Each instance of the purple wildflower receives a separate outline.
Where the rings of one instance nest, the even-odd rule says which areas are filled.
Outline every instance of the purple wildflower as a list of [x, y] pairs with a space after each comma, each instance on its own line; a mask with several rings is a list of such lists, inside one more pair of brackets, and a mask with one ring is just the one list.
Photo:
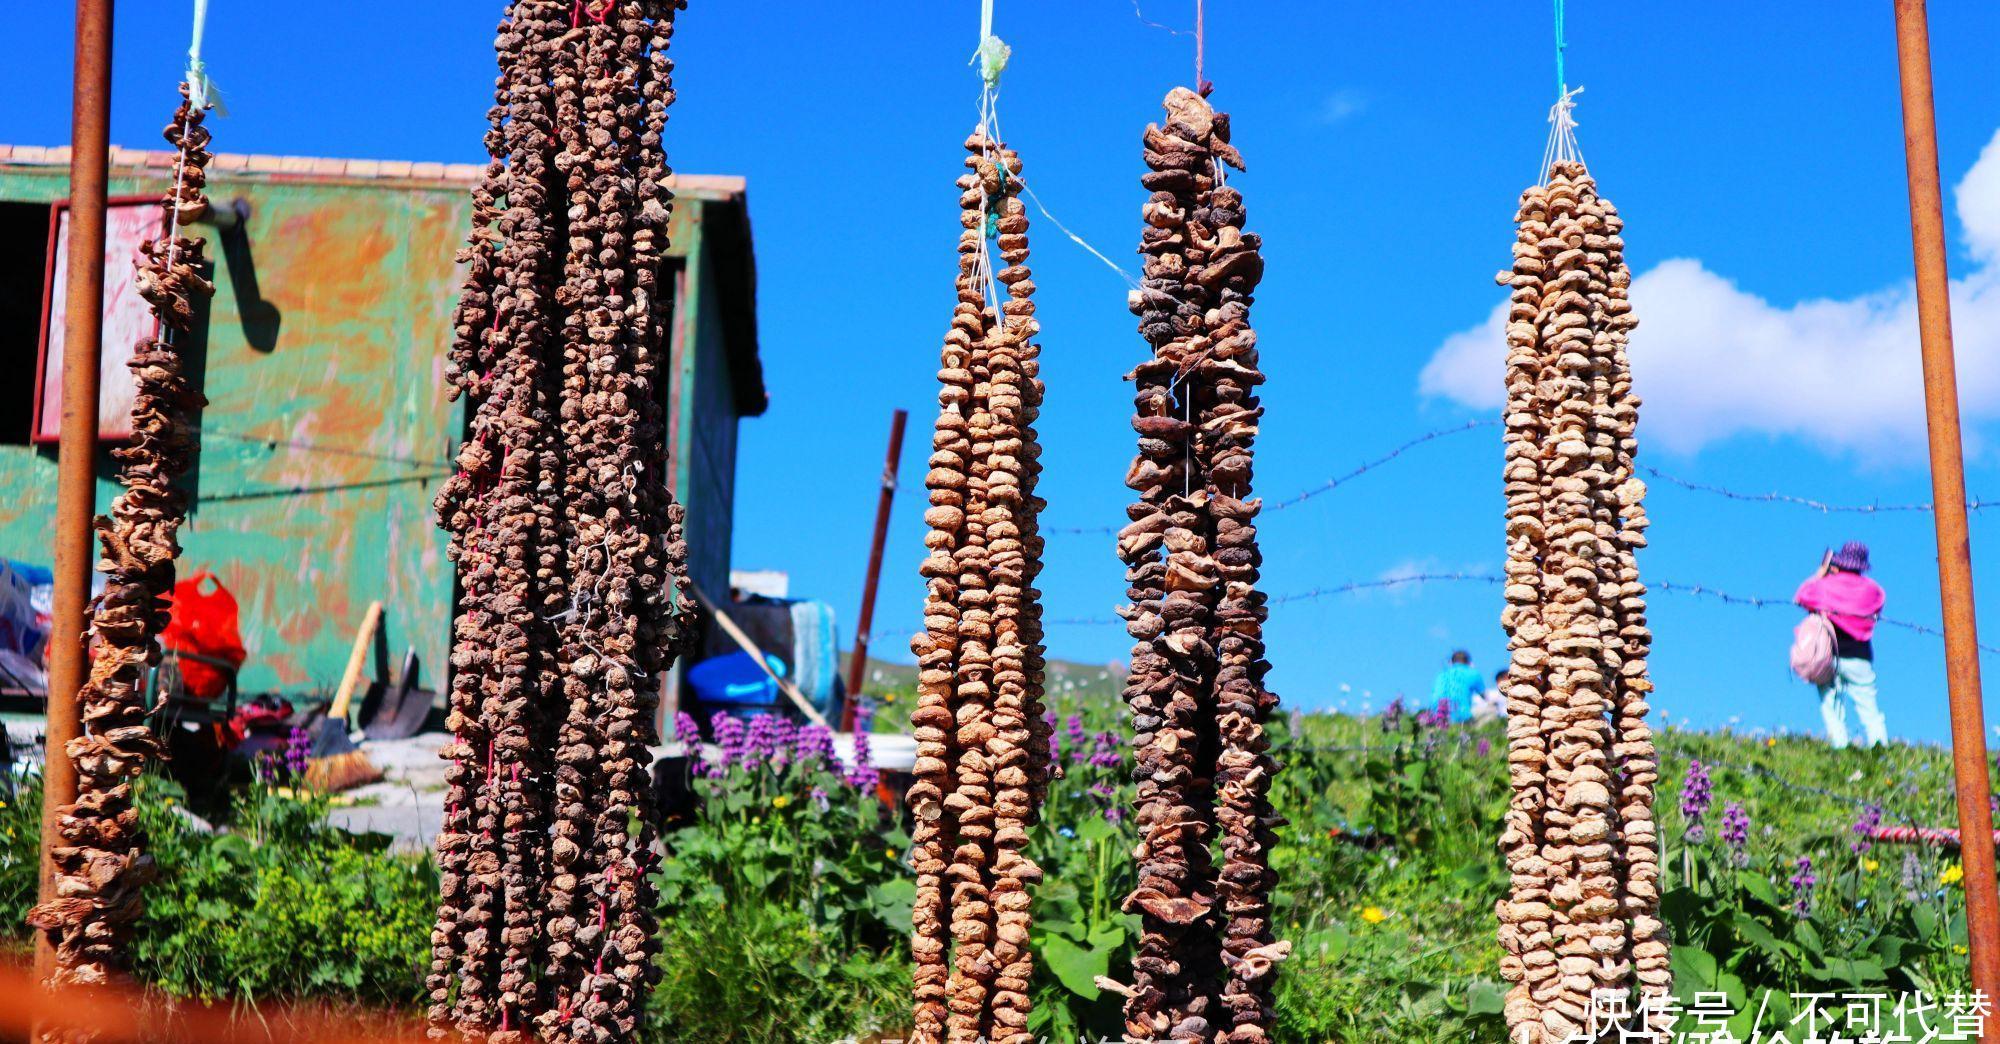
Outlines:
[[1713, 802], [1713, 789], [1709, 772], [1699, 760], [1692, 760], [1689, 765], [1683, 781], [1680, 809], [1685, 823], [1685, 837], [1692, 842], [1701, 842], [1706, 838], [1705, 816]]
[[803, 768], [809, 771], [833, 768], [836, 764], [832, 736], [826, 728], [817, 724], [809, 724], [799, 730], [794, 749], [796, 761]]
[[1723, 809], [1719, 837], [1730, 850], [1732, 861], [1739, 867], [1748, 865], [1747, 845], [1751, 821], [1748, 813], [1740, 803], [1728, 801]]
[[1104, 815], [1106, 820], [1114, 824], [1121, 823], [1125, 817], [1126, 813], [1125, 809], [1121, 806], [1117, 805], [1113, 805], [1105, 809]]
[[684, 711], [676, 712], [674, 727], [674, 738], [685, 747], [692, 747], [700, 743], [699, 727], [696, 719], [690, 714]]
[[1851, 828], [1855, 838], [1850, 847], [1855, 854], [1861, 854], [1870, 850], [1873, 846], [1872, 836], [1875, 830], [1881, 826], [1884, 811], [1881, 806], [1870, 804], [1863, 811]]
[[1084, 760], [1086, 754], [1084, 747], [1086, 736], [1082, 715], [1073, 713], [1065, 720], [1065, 730], [1070, 761], [1075, 762]]
[[1818, 882], [1813, 872], [1810, 856], [1801, 856], [1796, 860], [1795, 872], [1790, 881], [1793, 892], [1793, 900], [1792, 909], [1797, 917], [1804, 918], [1810, 914], [1814, 890]]
[[1105, 769], [1116, 769], [1122, 762], [1119, 736], [1114, 732], [1107, 730], [1096, 733], [1092, 739], [1092, 751], [1089, 758], [1089, 765], [1094, 768]]
[[868, 740], [873, 714], [871, 709], [864, 707], [856, 711], [853, 729], [853, 765], [845, 774], [844, 779], [849, 785], [862, 790], [872, 790], [879, 782], [879, 774], [872, 765]]
[[720, 778], [743, 760], [747, 738], [743, 722], [725, 712], [716, 712], [711, 718], [711, 732], [720, 755], [719, 759], [711, 764], [709, 774], [714, 778]]
[[809, 793], [809, 799], [817, 811], [826, 812], [830, 807], [830, 800], [827, 792], [823, 787], [813, 786]]
[[1482, 737], [1477, 741], [1476, 748], [1476, 755], [1482, 758], [1489, 756], [1491, 752], [1492, 746], [1491, 742], [1487, 737]]
[[778, 727], [779, 718], [773, 715], [760, 713], [752, 718], [744, 746], [742, 762], [746, 769], [754, 769], [773, 760], [777, 749]]
[[301, 778], [306, 770], [312, 744], [310, 736], [304, 728], [293, 725], [289, 734], [284, 757], [284, 766], [288, 775], [293, 778]]
[[1393, 699], [1385, 709], [1380, 719], [1381, 731], [1388, 732], [1394, 731], [1399, 728], [1405, 712], [1404, 699], [1399, 695]]

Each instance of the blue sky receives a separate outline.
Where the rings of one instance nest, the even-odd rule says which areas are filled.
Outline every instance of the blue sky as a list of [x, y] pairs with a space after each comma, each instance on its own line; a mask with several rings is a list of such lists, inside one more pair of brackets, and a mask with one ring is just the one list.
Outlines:
[[[1647, 462], [1695, 482], [1847, 502], [1927, 501], [1914, 325], [1906, 317], [1909, 245], [1890, 5], [1820, 5], [1634, 4], [1571, 3], [1569, 81], [1582, 85], [1580, 141], [1604, 191], [1625, 213], [1641, 330], [1634, 344]], [[1555, 83], [1546, 4], [1212, 2], [1207, 70], [1251, 168], [1239, 179], [1270, 264], [1255, 313], [1270, 381], [1257, 480], [1269, 499], [1289, 497], [1419, 434], [1484, 416], [1499, 387], [1499, 350], [1483, 355], [1516, 196], [1536, 171]], [[698, 1], [682, 16], [670, 151], [679, 170], [748, 176], [757, 236], [763, 352], [773, 407], [743, 429], [735, 561], [792, 573], [794, 591], [830, 600], [852, 628], [889, 411], [913, 412], [905, 476], [921, 477], [938, 342], [950, 311], [958, 145], [975, 118], [977, 4], [885, 0], [829, 18], [823, 5]], [[499, 2], [275, 5], [213, 0], [206, 54], [233, 112], [215, 128], [225, 151], [477, 161]], [[1145, 25], [1128, 0], [999, 0], [996, 29], [1015, 49], [1000, 98], [1003, 125], [1042, 201], [1070, 228], [1134, 270], [1140, 134], [1166, 90], [1191, 78], [1192, 38]], [[1486, 428], [1433, 441], [1345, 487], [1269, 517], [1261, 530], [1274, 594], [1414, 572], [1493, 572], [1501, 561], [1498, 433]], [[1048, 527], [1118, 523], [1132, 442], [1123, 374], [1142, 352], [1119, 278], [1037, 216], [1033, 235], [1049, 399], [1043, 419]], [[1928, 515], [1828, 516], [1795, 507], [1737, 503], [1655, 482], [1646, 577], [1782, 599], [1832, 542], [1870, 541], [1894, 617], [1939, 620]], [[1380, 705], [1398, 690], [1419, 696], [1451, 648], [1465, 645], [1488, 670], [1502, 662], [1495, 587], [1442, 583], [1282, 604], [1270, 624], [1273, 687], [1299, 707]], [[1817, 730], [1815, 700], [1784, 668], [1793, 615], [1659, 593], [1653, 600], [1659, 706], [1696, 724]], [[2000, 497], [1992, 434], [2000, 412], [2000, 147], [1951, 220], [1974, 495]], [[1941, 2], [1932, 8], [1943, 176], [1957, 186], [2000, 128], [2000, 80], [1990, 73], [2000, 7]], [[119, 145], [155, 148], [186, 42], [187, 3], [121, 4], [112, 126]], [[9, 62], [10, 141], [54, 145], [67, 139], [68, 5], [28, 5], [16, 13], [17, 39], [41, 41]], [[1941, 642], [1888, 628], [1877, 643], [1883, 702], [1893, 733], [1926, 739], [1946, 736]], [[1052, 535], [1043, 587], [1052, 618], [1108, 617], [1124, 586], [1107, 537]], [[920, 497], [911, 487], [897, 504], [876, 630], [902, 633], [919, 623]], [[1096, 663], [1123, 657], [1128, 642], [1115, 626], [1055, 626], [1053, 654]], [[1975, 558], [1989, 607], [2000, 595], [1994, 511], [1974, 516]], [[1144, 0], [1144, 21], [1190, 27], [1192, 3]]]

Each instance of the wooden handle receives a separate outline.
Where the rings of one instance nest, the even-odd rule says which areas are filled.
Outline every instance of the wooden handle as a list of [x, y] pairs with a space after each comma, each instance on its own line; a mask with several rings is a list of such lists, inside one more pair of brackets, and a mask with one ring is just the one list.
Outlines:
[[697, 600], [714, 615], [717, 622], [734, 642], [739, 645], [778, 686], [793, 703], [814, 723], [831, 731], [828, 721], [804, 696], [796, 687], [773, 671], [766, 660], [765, 655], [731, 618], [701, 591], [700, 587], [692, 587]]
[[372, 601], [369, 606], [355, 638], [348, 662], [334, 700], [328, 712], [329, 719], [345, 721], [353, 692], [361, 675], [369, 648], [383, 612], [383, 604], [379, 601]]

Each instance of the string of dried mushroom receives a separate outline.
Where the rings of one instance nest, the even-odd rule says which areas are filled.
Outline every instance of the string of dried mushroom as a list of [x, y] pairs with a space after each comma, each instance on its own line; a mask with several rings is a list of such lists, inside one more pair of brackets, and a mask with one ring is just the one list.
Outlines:
[[1626, 343], [1633, 326], [1620, 218], [1580, 161], [1561, 157], [1521, 198], [1513, 268], [1498, 278], [1512, 287], [1508, 326], [1505, 480], [1508, 557], [1503, 622], [1511, 643], [1507, 689], [1512, 797], [1501, 840], [1511, 874], [1510, 895], [1498, 904], [1504, 973], [1513, 985], [1504, 1006], [1514, 1044], [1561, 1041], [1587, 1029], [1593, 992], [1608, 990], [1658, 999], [1671, 989], [1667, 937], [1658, 916], [1658, 850], [1652, 803], [1657, 764], [1647, 717], [1649, 631], [1634, 551], [1645, 544], [1644, 483], [1633, 473], [1638, 398], [1632, 394]]
[[1122, 610], [1135, 643], [1126, 691], [1134, 728], [1138, 881], [1124, 907], [1141, 912], [1143, 925], [1130, 986], [1101, 983], [1124, 994], [1127, 1040], [1214, 1040], [1245, 1044], [1269, 1039], [1275, 967], [1291, 948], [1272, 936], [1269, 855], [1278, 825], [1267, 794], [1275, 770], [1262, 725], [1279, 700], [1268, 691], [1255, 519], [1262, 502], [1250, 498], [1253, 443], [1262, 411], [1254, 391], [1264, 380], [1248, 313], [1263, 269], [1258, 235], [1245, 233], [1243, 196], [1225, 183], [1224, 165], [1243, 170], [1226, 117], [1195, 92], [1179, 87], [1165, 97], [1166, 125], [1149, 125], [1144, 136], [1144, 278], [1129, 302], [1155, 354], [1134, 370], [1138, 454], [1126, 482], [1139, 496], [1118, 539], [1131, 604]]
[[[912, 914], [916, 1042], [987, 1040], [997, 1044], [1026, 1044], [1032, 957], [1029, 947], [1029, 889], [1043, 873], [1023, 852], [1051, 769], [1042, 707], [1044, 667], [1038, 577], [1042, 547], [1037, 520], [1043, 501], [1035, 494], [1040, 452], [1034, 426], [1042, 398], [1025, 211], [1018, 197], [1021, 162], [1014, 152], [978, 132], [966, 141], [968, 172], [959, 178], [961, 217], [957, 302], [941, 356], [939, 405], [928, 475], [925, 630], [912, 640], [920, 671], [912, 728], [918, 746], [909, 803], [915, 814], [912, 852], [917, 892]], [[989, 276], [1006, 290], [997, 312], [986, 300]]]
[[474, 219], [446, 377], [452, 394], [471, 398], [469, 437], [436, 504], [465, 588], [454, 630], [447, 807], [438, 843], [441, 896], [428, 983], [432, 1029], [496, 1041], [625, 1041], [635, 1039], [658, 945], [649, 865], [656, 840], [648, 783], [657, 681], [691, 631], [681, 509], [667, 493], [662, 379], [668, 302], [660, 287], [671, 202], [662, 136], [673, 93], [668, 50], [679, 0], [514, 1], [496, 39], [499, 67], [486, 142], [491, 160], [473, 195]]
[[186, 472], [198, 447], [195, 414], [206, 400], [187, 380], [180, 343], [193, 329], [197, 299], [211, 296], [214, 288], [203, 276], [205, 240], [181, 232], [209, 212], [205, 192], [210, 136], [184, 82], [181, 104], [163, 135], [177, 152], [174, 187], [161, 203], [168, 227], [164, 236], [143, 243], [137, 263], [138, 289], [160, 325], [160, 337], [139, 343], [129, 363], [135, 386], [129, 445], [113, 450], [124, 490], [94, 523], [102, 548], [98, 569], [106, 575], [105, 591], [90, 607], [91, 665], [77, 698], [84, 732], [64, 747], [77, 772], [77, 801], [60, 809], [53, 855], [56, 874], [54, 896], [31, 912], [29, 923], [46, 934], [56, 956], [55, 982], [100, 985], [121, 971], [131, 927], [143, 907], [141, 888], [155, 876], [133, 805], [133, 781], [160, 752], [145, 718], [147, 673], [159, 660], [158, 636], [168, 621], [178, 548], [177, 532], [186, 515], [186, 496], [173, 484]]

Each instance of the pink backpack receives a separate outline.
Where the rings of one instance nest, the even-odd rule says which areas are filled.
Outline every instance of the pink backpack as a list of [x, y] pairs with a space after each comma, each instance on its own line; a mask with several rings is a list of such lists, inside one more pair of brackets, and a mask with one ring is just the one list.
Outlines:
[[1813, 612], [1807, 615], [1796, 627], [1790, 653], [1790, 666], [1794, 674], [1810, 684], [1824, 685], [1832, 681], [1836, 668], [1836, 638], [1833, 624], [1824, 613]]

